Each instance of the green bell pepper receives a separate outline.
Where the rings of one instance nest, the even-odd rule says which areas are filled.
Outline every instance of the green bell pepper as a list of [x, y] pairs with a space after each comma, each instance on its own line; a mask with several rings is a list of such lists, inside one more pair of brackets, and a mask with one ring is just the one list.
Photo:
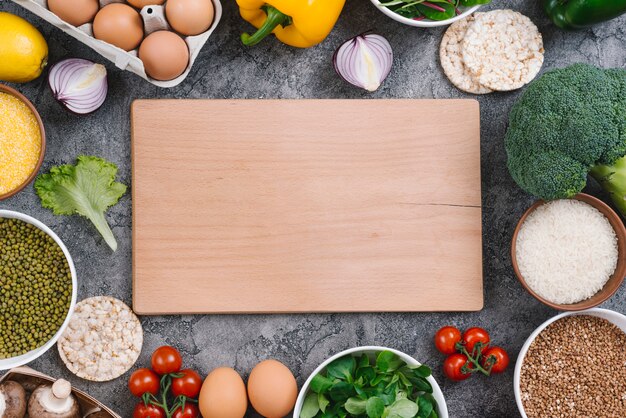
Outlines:
[[577, 29], [589, 26], [615, 18], [626, 13], [626, 0], [544, 0], [544, 9], [556, 26], [563, 29]]

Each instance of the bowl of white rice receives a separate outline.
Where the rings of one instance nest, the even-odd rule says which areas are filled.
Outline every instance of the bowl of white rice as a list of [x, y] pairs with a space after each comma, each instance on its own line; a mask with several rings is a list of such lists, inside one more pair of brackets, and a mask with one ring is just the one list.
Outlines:
[[595, 307], [610, 298], [620, 287], [626, 275], [626, 230], [620, 217], [605, 203], [589, 195], [579, 194], [572, 198], [549, 201], [538, 201], [527, 210], [521, 218], [513, 235], [511, 252], [513, 268], [523, 287], [534, 297], [543, 303], [553, 308], [565, 311], [577, 311]]

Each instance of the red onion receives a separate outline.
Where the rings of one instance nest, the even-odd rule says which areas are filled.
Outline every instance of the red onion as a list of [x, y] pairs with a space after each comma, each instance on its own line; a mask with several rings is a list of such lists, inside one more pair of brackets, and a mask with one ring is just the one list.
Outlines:
[[338, 48], [335, 53], [333, 59], [335, 69], [340, 76], [348, 82], [369, 91], [374, 91], [378, 89], [380, 85], [388, 75], [391, 69], [393, 60], [393, 54], [391, 46], [385, 38], [376, 34], [361, 34], [347, 41]]
[[50, 70], [48, 78], [49, 85], [56, 100], [72, 112], [79, 114], [87, 114], [95, 111], [102, 105], [106, 98], [108, 89], [107, 82], [107, 73], [104, 66], [84, 59], [73, 58], [61, 61], [54, 65]]

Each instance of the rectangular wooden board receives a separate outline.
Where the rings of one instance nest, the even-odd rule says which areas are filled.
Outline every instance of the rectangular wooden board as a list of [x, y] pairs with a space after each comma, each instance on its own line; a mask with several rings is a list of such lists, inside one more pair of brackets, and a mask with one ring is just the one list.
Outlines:
[[132, 104], [133, 221], [133, 304], [139, 314], [326, 312], [402, 311], [476, 311], [483, 307], [481, 215], [479, 105], [475, 100], [138, 100]]

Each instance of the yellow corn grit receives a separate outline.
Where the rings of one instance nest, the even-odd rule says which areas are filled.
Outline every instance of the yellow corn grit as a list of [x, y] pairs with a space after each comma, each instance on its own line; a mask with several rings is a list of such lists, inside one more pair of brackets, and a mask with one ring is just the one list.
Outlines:
[[8, 193], [22, 185], [34, 170], [37, 164], [41, 150], [41, 134], [37, 120], [35, 116], [28, 106], [19, 99], [11, 94], [0, 92], [0, 195]]

